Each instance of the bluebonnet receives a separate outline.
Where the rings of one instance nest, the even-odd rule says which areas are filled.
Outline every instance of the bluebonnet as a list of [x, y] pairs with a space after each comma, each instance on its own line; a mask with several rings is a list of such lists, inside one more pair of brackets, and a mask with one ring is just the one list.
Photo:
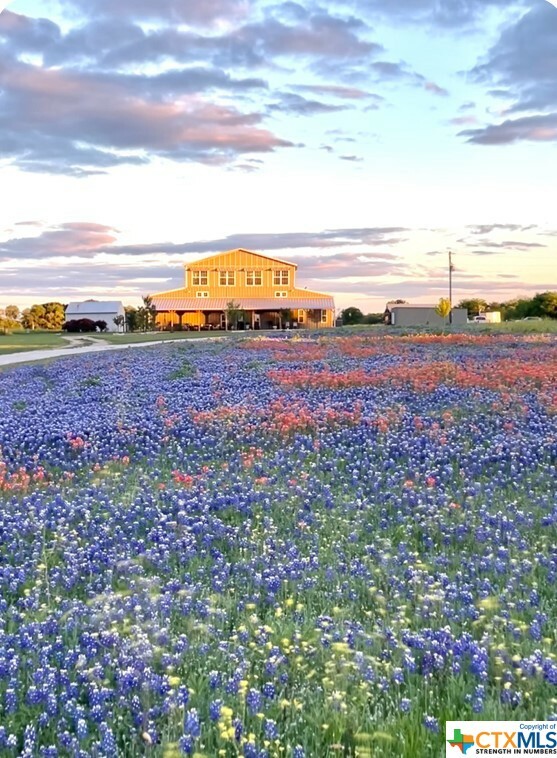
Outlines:
[[[197, 377], [187, 381], [168, 378], [184, 358], [177, 348], [98, 357], [95, 363], [69, 357], [64, 366], [24, 367], [3, 374], [0, 391], [0, 470], [15, 476], [21, 467], [37, 478], [16, 492], [0, 489], [0, 705], [12, 719], [0, 734], [0, 746], [24, 744], [27, 711], [31, 711], [38, 755], [95, 753], [106, 757], [147, 730], [153, 741], [163, 733], [177, 706], [187, 709], [180, 749], [192, 755], [197, 737], [217, 731], [224, 699], [233, 713], [234, 740], [250, 732], [237, 717], [245, 703], [249, 716], [265, 711], [262, 731], [294, 743], [302, 738], [290, 714], [303, 720], [308, 704], [307, 683], [293, 661], [322, 677], [324, 665], [350, 658], [350, 687], [355, 694], [371, 688], [404, 713], [417, 710], [425, 687], [437, 693], [449, 676], [468, 693], [466, 702], [476, 714], [483, 712], [493, 685], [494, 658], [503, 658], [504, 681], [499, 709], [523, 708], [516, 669], [521, 668], [533, 693], [557, 686], [557, 666], [544, 651], [546, 591], [557, 578], [557, 555], [546, 528], [556, 523], [554, 418], [543, 393], [512, 390], [513, 406], [504, 410], [500, 388], [443, 381], [426, 389], [398, 383], [354, 386], [342, 391], [317, 385], [287, 388], [267, 374], [280, 359], [267, 345], [257, 368], [247, 368], [251, 348], [191, 347]], [[310, 334], [308, 348], [325, 352], [315, 365], [292, 350], [291, 373], [313, 366], [334, 373], [335, 362], [370, 377], [436, 363], [441, 356], [458, 369], [490, 367], [511, 353], [523, 365], [551, 365], [554, 342], [542, 345], [511, 337], [485, 346], [404, 340], [376, 342], [367, 338], [342, 348], [318, 343]], [[305, 413], [312, 428], [277, 432], [276, 418], [286, 423], [290, 411], [296, 424]], [[494, 644], [495, 634], [524, 652], [515, 662]], [[432, 708], [418, 717], [434, 735], [439, 716]], [[266, 749], [246, 743], [243, 754], [263, 758]], [[346, 419], [360, 402], [362, 418], [353, 424]], [[294, 651], [284, 654], [281, 625]], [[349, 356], [355, 344], [370, 356]], [[385, 431], [376, 423], [379, 416], [388, 420]], [[98, 371], [100, 384], [85, 381]]]

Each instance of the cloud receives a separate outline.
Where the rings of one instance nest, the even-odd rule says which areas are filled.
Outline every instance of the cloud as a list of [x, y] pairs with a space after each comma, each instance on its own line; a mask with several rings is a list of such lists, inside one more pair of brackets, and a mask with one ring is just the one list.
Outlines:
[[279, 95], [279, 102], [272, 103], [267, 107], [270, 112], [276, 111], [283, 112], [301, 116], [310, 116], [336, 112], [344, 110], [349, 106], [341, 105], [333, 105], [314, 100], [310, 100], [294, 93], [283, 93]]
[[544, 142], [557, 140], [557, 64], [556, 60], [557, 40], [557, 12], [549, 3], [540, 1], [535, 3], [505, 27], [483, 61], [477, 64], [469, 73], [473, 82], [489, 85], [491, 96], [500, 96], [512, 102], [502, 114], [508, 117], [499, 123], [491, 123], [482, 128], [460, 132], [472, 144], [491, 145], [505, 145], [523, 141]]
[[[479, 21], [488, 9], [494, 8], [507, 9], [509, 5], [509, 0], [434, 0], [395, 0], [366, 0], [365, 5], [358, 0], [345, 0], [344, 4], [353, 9], [364, 7], [367, 15], [371, 18], [379, 18], [393, 20], [405, 25], [418, 24], [448, 28], [454, 28], [470, 26]], [[513, 5], [520, 7], [526, 4], [531, 0], [516, 0]]]
[[252, 71], [256, 68], [272, 68], [279, 60], [287, 57], [305, 60], [363, 61], [383, 50], [381, 45], [366, 38], [371, 30], [357, 17], [340, 18], [329, 12], [321, 11], [308, 13], [293, 22], [286, 22], [275, 16], [271, 8], [258, 21], [252, 20], [221, 30], [206, 32], [174, 25], [169, 17], [153, 28], [147, 28], [134, 21], [133, 15], [123, 15], [117, 22], [101, 17], [97, 17], [62, 34], [58, 27], [50, 22], [49, 30], [38, 33], [39, 20], [22, 18], [17, 34], [13, 32], [14, 22], [0, 26], [0, 35], [5, 36], [5, 43], [12, 52], [42, 52], [46, 66], [87, 61], [99, 69], [111, 70], [132, 64], [175, 61], [182, 65], [202, 64], [226, 69], [241, 68]]
[[243, 154], [271, 152], [280, 147], [288, 147], [293, 144], [276, 136], [262, 126], [263, 115], [255, 112], [242, 113], [234, 107], [209, 103], [194, 94], [169, 99], [153, 96], [146, 90], [152, 82], [143, 80], [141, 93], [125, 79], [77, 71], [47, 70], [23, 62], [0, 69], [0, 149], [4, 155], [17, 159], [20, 168], [78, 175], [124, 163], [145, 163], [154, 155], [181, 161], [195, 161], [207, 163], [228, 163]]
[[325, 230], [313, 233], [305, 232], [254, 234], [237, 234], [212, 240], [202, 240], [180, 243], [161, 242], [144, 244], [117, 245], [117, 230], [107, 226], [86, 222], [69, 222], [50, 228], [35, 236], [10, 239], [0, 243], [0, 254], [5, 258], [50, 258], [69, 255], [91, 258], [102, 252], [123, 256], [142, 256], [163, 253], [169, 256], [188, 254], [203, 255], [241, 247], [254, 250], [274, 251], [279, 250], [323, 249], [352, 246], [385, 246], [394, 245], [402, 241], [401, 234], [407, 231], [404, 227], [378, 227]]
[[477, 118], [474, 116], [459, 116], [453, 118], [449, 120], [449, 123], [453, 125], [459, 126], [475, 124], [478, 122]]
[[249, 10], [251, 4], [250, 0], [188, 0], [158, 0], [154, 2], [150, 0], [120, 0], [116, 3], [111, 0], [61, 0], [66, 7], [79, 11], [85, 17], [100, 17], [117, 21], [122, 18], [131, 18], [135, 20], [163, 20], [178, 24], [182, 23], [194, 25], [211, 25], [218, 21], [234, 21], [245, 16]]
[[320, 84], [322, 85], [309, 85], [296, 85], [295, 89], [299, 91], [306, 91], [323, 96], [330, 96], [338, 98], [352, 100], [371, 99], [379, 103], [385, 101], [382, 96], [368, 92], [359, 88], [340, 85]]
[[545, 248], [548, 246], [540, 243], [509, 240], [510, 241], [483, 243], [491, 247], [510, 250], [508, 249], [523, 251], [535, 248]]
[[521, 141], [527, 141], [544, 142], [557, 140], [557, 112], [545, 115], [526, 116], [521, 118], [507, 120], [498, 124], [494, 124], [481, 128], [464, 130], [459, 132], [459, 136], [467, 137], [467, 142], [482, 145], [502, 145], [511, 144]]
[[117, 239], [116, 230], [104, 225], [86, 222], [69, 222], [46, 230], [34, 237], [13, 238], [5, 242], [0, 242], [0, 256], [5, 259], [15, 259], [20, 262], [23, 258], [36, 259], [67, 256], [92, 257], [98, 252], [113, 244]]
[[13, 50], [17, 50], [23, 52], [40, 53], [61, 42], [62, 34], [58, 25], [48, 19], [40, 18], [33, 18], [7, 10], [0, 12], [0, 37], [4, 39], [4, 44]]
[[305, 284], [309, 279], [314, 284], [326, 282], [342, 282], [342, 288], [347, 285], [346, 280], [357, 278], [371, 279], [380, 276], [406, 275], [408, 268], [399, 255], [389, 252], [375, 253], [370, 251], [362, 253], [341, 252], [336, 254], [313, 256], [304, 259], [303, 267], [299, 274], [298, 279]]
[[496, 230], [515, 231], [529, 231], [537, 227], [534, 225], [524, 225], [509, 223], [496, 223], [492, 224], [480, 224], [468, 225], [467, 228], [470, 229], [472, 234], [488, 234]]
[[[82, 15], [68, 17], [72, 26], [63, 30], [53, 22], [8, 11], [0, 16], [0, 153], [24, 170], [64, 174], [78, 177], [104, 173], [114, 166], [147, 164], [155, 157], [254, 170], [245, 156], [294, 146], [265, 125], [265, 118], [279, 109], [296, 116], [335, 112], [350, 106], [292, 93], [283, 94], [265, 110], [250, 104], [249, 96], [269, 90], [267, 79], [252, 74], [256, 67], [268, 73], [291, 66], [335, 64], [339, 78], [343, 66], [362, 66], [383, 48], [369, 39], [368, 25], [354, 15], [339, 16], [317, 7], [312, 10], [293, 4], [264, 9], [256, 16], [249, 0], [175, 0], [120, 2], [66, 0], [65, 5]], [[367, 97], [377, 103], [381, 98], [340, 82], [329, 81], [323, 85], [322, 95], [346, 101]], [[217, 21], [212, 29], [202, 28]]]
[[425, 90], [434, 94], [445, 97], [449, 95], [449, 91], [444, 88], [431, 81], [426, 81], [423, 86]]

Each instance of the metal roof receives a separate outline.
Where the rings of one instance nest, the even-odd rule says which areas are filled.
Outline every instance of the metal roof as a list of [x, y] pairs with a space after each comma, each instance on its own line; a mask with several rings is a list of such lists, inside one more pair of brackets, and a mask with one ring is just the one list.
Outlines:
[[74, 302], [70, 302], [66, 309], [66, 316], [68, 313], [83, 314], [90, 313], [97, 314], [101, 314], [105, 313], [110, 314], [116, 312], [122, 311], [125, 309], [121, 301], [104, 301], [88, 300], [90, 301]]
[[296, 268], [299, 266], [295, 263], [289, 262], [282, 259], [265, 255], [259, 252], [253, 251], [243, 248], [237, 248], [217, 253], [212, 253], [206, 257], [197, 259], [188, 263], [184, 264], [185, 268], [189, 268], [191, 266], [196, 266], [226, 255], [237, 253], [247, 253], [261, 258], [267, 261], [276, 262]]
[[[322, 309], [329, 310], [334, 308], [334, 301], [332, 297], [322, 296], [324, 297], [259, 298], [233, 298], [234, 302], [239, 304], [242, 309], [249, 310], [276, 310], [301, 308], [302, 309]], [[153, 296], [152, 301], [158, 311], [225, 311], [231, 298], [195, 298], [161, 297]]]
[[[392, 303], [388, 303], [386, 307], [387, 310], [402, 309], [434, 309], [438, 307], [438, 304], [410, 304], [406, 303], [404, 304]], [[454, 307], [452, 311], [465, 310], [462, 308]]]

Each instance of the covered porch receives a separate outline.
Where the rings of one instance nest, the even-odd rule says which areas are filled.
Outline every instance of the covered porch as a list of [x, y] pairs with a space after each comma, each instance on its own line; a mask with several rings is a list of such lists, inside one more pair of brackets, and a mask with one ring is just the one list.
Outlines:
[[[167, 331], [183, 331], [192, 330], [199, 331], [230, 330], [274, 330], [286, 328], [319, 328], [333, 325], [334, 306], [331, 298], [326, 297], [320, 298], [236, 298], [229, 300], [222, 298], [185, 298], [153, 296], [153, 303], [157, 310], [157, 328]], [[236, 307], [230, 308], [232, 302]]]

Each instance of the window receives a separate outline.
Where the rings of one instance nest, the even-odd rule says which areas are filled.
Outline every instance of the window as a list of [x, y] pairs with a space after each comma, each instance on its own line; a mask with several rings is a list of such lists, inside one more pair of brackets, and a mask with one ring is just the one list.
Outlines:
[[209, 296], [209, 292], [207, 291], [197, 291], [196, 293], [196, 297], [201, 298], [208, 298]]
[[275, 297], [278, 298], [286, 298], [287, 296], [287, 292], [285, 291], [277, 291], [279, 292], [275, 292]]
[[246, 273], [246, 286], [258, 286], [262, 285], [262, 271], [247, 270]]
[[321, 310], [321, 321], [322, 323], [326, 323], [327, 321], [327, 311], [325, 310]]
[[203, 285], [207, 286], [208, 282], [208, 271], [199, 270], [192, 272], [192, 285], [195, 286], [203, 286]]
[[298, 317], [297, 319], [299, 323], [304, 323], [305, 314], [304, 309], [298, 309]]
[[219, 274], [219, 286], [235, 286], [235, 271], [221, 271]]
[[275, 286], [278, 285], [289, 285], [289, 270], [275, 270], [274, 275], [273, 282]]

